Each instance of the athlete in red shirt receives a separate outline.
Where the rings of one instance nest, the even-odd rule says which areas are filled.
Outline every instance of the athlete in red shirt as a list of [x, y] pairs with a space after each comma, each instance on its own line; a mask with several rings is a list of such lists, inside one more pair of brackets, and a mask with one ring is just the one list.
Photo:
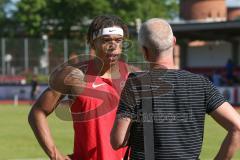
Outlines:
[[74, 159], [92, 160], [104, 160], [108, 159], [115, 160], [120, 160], [123, 158], [125, 149], [116, 151], [113, 150], [110, 144], [110, 134], [113, 124], [115, 117], [119, 99], [119, 94], [122, 89], [122, 85], [126, 80], [128, 73], [127, 67], [124, 63], [120, 62], [118, 63], [120, 70], [120, 77], [116, 79], [108, 78], [103, 78], [100, 76], [86, 76], [86, 81], [87, 83], [84, 89], [79, 96], [77, 96], [71, 108], [74, 125], [75, 136], [74, 139]]
[[[115, 117], [120, 94], [131, 68], [123, 62], [119, 60], [120, 55], [122, 51], [122, 43], [124, 39], [128, 37], [128, 33], [127, 26], [123, 23], [119, 17], [113, 16], [99, 16], [94, 19], [89, 28], [88, 35], [88, 41], [92, 49], [95, 51], [96, 57], [88, 61], [75, 64], [68, 63], [68, 64], [54, 71], [50, 77], [49, 89], [48, 87], [33, 106], [29, 114], [29, 122], [40, 144], [46, 153], [51, 159], [62, 160], [67, 160], [71, 159], [78, 160], [122, 160], [125, 153], [125, 149], [114, 151], [110, 144], [110, 133]], [[74, 101], [70, 104], [72, 117], [74, 128], [74, 152], [72, 156], [64, 156], [57, 148], [52, 138], [47, 121], [47, 116], [51, 114], [64, 96], [65, 95], [71, 95]]]

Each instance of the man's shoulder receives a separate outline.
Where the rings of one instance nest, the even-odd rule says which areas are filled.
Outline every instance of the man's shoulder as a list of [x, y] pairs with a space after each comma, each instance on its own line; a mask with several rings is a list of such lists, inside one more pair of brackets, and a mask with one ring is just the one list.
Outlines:
[[189, 85], [187, 86], [191, 87], [189, 86], [201, 89], [203, 89], [212, 84], [211, 83], [211, 82], [207, 76], [195, 73], [189, 72], [191, 71], [184, 70], [180, 70], [178, 73], [177, 80], [178, 78], [177, 84], [181, 84], [182, 86]]
[[140, 82], [143, 78], [145, 78], [149, 76], [148, 72], [149, 73], [150, 72], [144, 71], [135, 71], [137, 72], [133, 72], [129, 73], [128, 77], [128, 81], [136, 82]]
[[135, 66], [132, 64], [130, 64], [122, 60], [119, 60], [120, 67], [123, 67], [120, 69], [124, 69], [123, 68], [127, 70], [128, 73], [131, 73], [141, 71], [141, 69], [139, 67]]
[[129, 64], [128, 63], [127, 68], [129, 73], [140, 72], [141, 72], [141, 69], [139, 67]]
[[185, 70], [178, 70], [177, 73], [179, 76], [184, 77], [187, 79], [192, 79], [205, 80], [208, 78], [203, 75], [195, 73]]
[[[174, 75], [181, 79], [187, 80], [192, 81], [190, 80], [196, 81], [200, 81], [202, 82], [210, 80], [205, 76], [200, 74], [194, 73], [186, 70], [182, 70], [180, 69], [178, 70], [170, 70], [160, 71], [159, 73], [159, 77], [163, 76], [164, 77], [166, 75], [170, 75], [168, 76], [166, 77], [172, 77], [171, 75]], [[128, 79], [139, 80], [142, 78], [140, 77], [148, 76], [149, 71], [138, 71], [136, 72], [132, 72], [128, 75]], [[153, 73], [156, 74], [156, 73], [157, 72]]]
[[142, 76], [148, 72], [145, 71], [137, 71], [129, 73], [128, 77], [130, 78]]

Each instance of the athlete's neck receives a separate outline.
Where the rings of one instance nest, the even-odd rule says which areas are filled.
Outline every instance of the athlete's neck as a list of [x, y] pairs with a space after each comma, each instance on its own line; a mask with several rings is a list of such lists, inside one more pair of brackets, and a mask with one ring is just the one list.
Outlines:
[[115, 79], [120, 77], [119, 66], [119, 62], [116, 62], [116, 63], [109, 65], [104, 65], [103, 68], [101, 76], [103, 78]]

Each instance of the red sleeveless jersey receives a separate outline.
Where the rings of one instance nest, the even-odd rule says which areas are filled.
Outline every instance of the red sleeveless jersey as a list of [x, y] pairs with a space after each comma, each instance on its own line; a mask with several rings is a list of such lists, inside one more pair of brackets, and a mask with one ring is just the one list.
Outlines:
[[[87, 85], [83, 92], [77, 97], [72, 105], [71, 110], [73, 119], [74, 131], [74, 160], [122, 160], [124, 156], [126, 149], [124, 148], [116, 151], [112, 149], [110, 142], [110, 133], [113, 126], [116, 115], [117, 108], [121, 91], [124, 86], [126, 80], [128, 76], [128, 72], [127, 65], [123, 62], [119, 62], [119, 66], [120, 78], [116, 79], [108, 79], [102, 78], [98, 76], [94, 76], [86, 75], [87, 81]], [[91, 64], [90, 66], [87, 68], [91, 68]]]

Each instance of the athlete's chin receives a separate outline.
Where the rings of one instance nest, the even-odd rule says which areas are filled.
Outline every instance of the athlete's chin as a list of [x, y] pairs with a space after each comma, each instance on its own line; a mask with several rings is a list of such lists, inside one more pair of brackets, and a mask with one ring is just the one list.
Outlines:
[[105, 64], [114, 64], [118, 62], [119, 61], [119, 57], [107, 57], [105, 60]]
[[119, 58], [115, 59], [111, 59], [109, 62], [110, 65], [114, 65], [118, 63], [119, 59]]

